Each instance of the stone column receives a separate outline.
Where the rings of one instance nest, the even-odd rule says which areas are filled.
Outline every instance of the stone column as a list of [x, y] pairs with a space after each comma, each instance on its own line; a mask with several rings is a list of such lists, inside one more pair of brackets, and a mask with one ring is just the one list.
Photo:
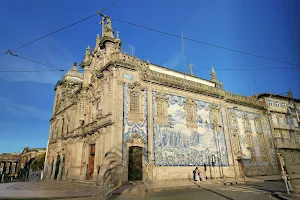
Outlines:
[[9, 174], [10, 172], [10, 162], [6, 162], [6, 173]]
[[148, 113], [148, 151], [148, 156], [149, 162], [147, 167], [148, 175], [148, 179], [149, 181], [153, 181], [153, 176], [154, 158], [153, 139], [154, 141], [153, 135], [153, 131], [152, 127], [153, 121], [153, 114], [155, 113], [152, 113], [153, 107], [152, 88], [151, 81], [149, 84], [149, 87], [147, 91]]
[[62, 169], [63, 171], [64, 159], [64, 155], [63, 155], [60, 160], [59, 171], [58, 173], [57, 180], [61, 180], [63, 172]]
[[0, 162], [0, 174], [2, 174], [4, 169], [4, 162]]
[[16, 162], [12, 162], [11, 167], [11, 172], [10, 173], [14, 174], [16, 171]]
[[97, 176], [98, 182], [99, 180], [102, 185], [103, 182], [103, 176], [105, 172], [104, 167], [104, 154], [105, 156], [104, 149], [104, 137], [106, 136], [102, 135], [102, 132], [99, 133], [101, 133], [100, 137], [99, 152], [101, 155], [99, 157], [99, 163], [100, 169], [98, 177]]
[[[229, 107], [226, 103], [222, 102], [221, 103], [221, 111], [223, 123], [225, 137], [227, 150], [228, 156], [229, 171], [234, 172], [231, 174], [230, 172], [229, 176], [234, 177], [238, 180], [238, 164], [236, 160], [235, 155], [234, 149], [233, 147], [234, 143], [232, 135], [232, 133], [230, 133], [229, 126], [230, 128], [229, 121], [230, 121], [228, 111], [228, 107]], [[233, 165], [233, 169], [232, 167]]]
[[115, 140], [114, 142], [117, 150], [116, 152], [119, 157], [118, 158], [120, 166], [119, 168], [118, 166], [118, 173], [117, 173], [120, 179], [119, 180], [119, 184], [124, 181], [124, 172], [122, 160], [123, 151], [122, 153], [123, 135], [123, 99], [124, 87], [123, 74], [120, 68], [116, 69], [118, 70], [116, 76], [119, 80], [116, 80], [115, 93], [115, 104], [117, 105], [115, 109], [115, 120], [116, 122], [114, 130], [115, 130]]
[[15, 162], [15, 173], [18, 173], [19, 169], [18, 170], [19, 166], [18, 164], [20, 163], [16, 162]]
[[57, 157], [54, 159], [53, 165], [51, 177], [50, 179], [53, 180], [55, 176], [56, 165]]

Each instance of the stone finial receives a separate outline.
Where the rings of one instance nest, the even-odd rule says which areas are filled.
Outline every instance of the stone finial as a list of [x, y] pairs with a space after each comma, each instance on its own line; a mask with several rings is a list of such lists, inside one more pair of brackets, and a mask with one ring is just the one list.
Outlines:
[[85, 63], [89, 62], [90, 58], [90, 46], [88, 45], [86, 49], [85, 55], [84, 58], [84, 63]]
[[78, 71], [77, 63], [75, 61], [72, 68], [73, 71]]
[[210, 74], [211, 76], [211, 81], [215, 83], [219, 82], [217, 80], [216, 73], [214, 69], [214, 68], [213, 66]]
[[97, 34], [96, 39], [96, 44], [97, 46], [100, 42], [101, 38], [99, 34]]
[[190, 69], [190, 75], [193, 76], [194, 76], [192, 69], [193, 68], [193, 64], [191, 64], [188, 66]]
[[86, 49], [86, 54], [84, 55], [90, 55], [90, 46], [88, 45]]

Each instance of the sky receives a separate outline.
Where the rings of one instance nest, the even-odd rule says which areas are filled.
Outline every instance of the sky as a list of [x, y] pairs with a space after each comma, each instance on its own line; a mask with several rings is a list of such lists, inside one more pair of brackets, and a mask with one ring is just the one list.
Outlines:
[[[108, 16], [178, 35], [183, 35], [204, 42], [292, 63], [300, 65], [300, 4], [300, 0], [254, 0], [250, 1], [226, 0], [191, 0], [179, 1], [169, 0], [159, 1], [121, 0], [103, 13]], [[87, 0], [83, 1], [73, 0], [32, 1], [0, 0], [0, 53], [4, 52], [10, 49], [16, 54], [50, 65], [67, 70], [71, 68], [74, 62], [80, 63], [83, 59], [87, 45], [94, 47], [97, 32], [101, 34], [100, 15], [92, 18], [18, 50], [14, 49], [24, 44], [65, 26], [89, 16], [111, 4], [114, 0]], [[54, 85], [66, 72], [48, 72], [14, 73], [0, 72], [0, 152], [20, 152], [27, 146], [34, 148], [47, 146], [49, 127], [49, 120], [52, 114], [54, 94]], [[299, 98], [300, 70], [269, 70], [249, 71], [245, 70], [233, 71], [218, 70], [223, 68], [290, 68], [294, 66], [250, 56], [185, 40], [184, 49], [187, 67], [191, 62], [194, 66], [194, 75], [206, 79], [210, 79], [210, 70], [213, 65], [216, 70], [219, 81], [223, 82], [224, 89], [233, 93], [249, 96], [254, 94], [267, 92], [276, 94], [287, 92], [291, 88], [294, 96]], [[182, 42], [180, 38], [171, 37], [112, 20], [113, 31], [119, 31], [124, 51], [131, 53], [131, 47], [135, 48], [135, 56], [143, 60], [148, 60], [152, 63], [177, 70], [185, 70], [182, 52]], [[7, 70], [50, 70], [47, 67], [8, 55], [0, 56], [0, 71]]]

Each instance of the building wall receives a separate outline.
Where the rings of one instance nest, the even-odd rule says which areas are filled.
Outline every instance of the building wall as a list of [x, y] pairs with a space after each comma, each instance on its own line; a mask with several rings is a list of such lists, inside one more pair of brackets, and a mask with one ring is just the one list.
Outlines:
[[[55, 89], [55, 98], [53, 116], [51, 120], [45, 178], [62, 180], [69, 179], [86, 180], [90, 161], [90, 153], [91, 145], [95, 145], [94, 168], [91, 180], [109, 184], [119, 179], [123, 181], [128, 181], [128, 172], [129, 148], [133, 146], [142, 147], [142, 167], [144, 180], [157, 181], [169, 179], [186, 179], [192, 177], [192, 170], [197, 166], [203, 169], [208, 164], [207, 175], [220, 177], [224, 176], [233, 177], [238, 167], [237, 159], [242, 160], [244, 174], [251, 176], [277, 173], [274, 158], [274, 147], [270, 141], [271, 133], [267, 114], [263, 112], [265, 104], [257, 100], [233, 94], [222, 89], [214, 74], [213, 81], [206, 80], [165, 69], [120, 52], [121, 39], [113, 37], [110, 20], [107, 19], [102, 39], [97, 35], [95, 49], [91, 52], [88, 46], [81, 66], [84, 68], [83, 78], [72, 82], [72, 75], [78, 72], [77, 67], [73, 66], [73, 71], [65, 76]], [[210, 161], [214, 154], [216, 167], [211, 167]], [[235, 116], [236, 124], [231, 124], [231, 116]], [[251, 143], [245, 139], [251, 137]]]
[[[132, 134], [139, 134], [148, 147], [145, 147], [144, 163], [143, 167], [147, 167], [145, 175], [156, 181], [167, 179], [187, 178], [191, 177], [191, 173], [195, 166], [200, 167], [203, 171], [205, 163], [207, 167], [207, 174], [212, 174], [216, 173], [219, 178], [223, 174], [228, 177], [234, 177], [234, 164], [232, 158], [231, 144], [229, 131], [235, 129], [239, 131], [239, 139], [242, 151], [243, 159], [242, 158], [244, 174], [248, 176], [265, 175], [278, 174], [278, 165], [276, 161], [274, 147], [271, 141], [272, 137], [267, 115], [258, 110], [238, 105], [240, 110], [234, 109], [225, 109], [236, 105], [227, 103], [222, 100], [207, 96], [174, 89], [154, 84], [150, 86], [140, 81], [137, 75], [131, 72], [124, 72], [125, 82], [123, 90], [124, 123], [122, 153], [122, 157], [124, 170], [128, 167], [126, 161], [128, 154], [127, 142]], [[130, 105], [129, 99], [130, 93], [129, 85], [135, 82], [140, 82], [143, 89], [143, 101], [144, 117], [142, 123], [135, 123], [128, 120], [128, 112]], [[162, 92], [167, 99], [167, 121], [164, 123], [160, 123], [157, 114], [157, 107], [155, 95]], [[191, 128], [187, 126], [186, 113], [184, 105], [187, 99], [193, 99], [196, 103], [195, 108], [196, 114], [195, 127]], [[211, 104], [216, 104], [220, 110], [219, 113], [219, 120], [221, 128], [218, 132], [219, 147], [216, 144], [216, 138], [212, 129], [211, 108]], [[216, 158], [216, 172], [209, 172], [208, 167], [212, 164], [208, 161], [211, 155], [219, 156], [219, 151], [221, 154], [221, 162]], [[227, 126], [227, 121], [230, 121], [226, 115], [236, 114], [238, 126]], [[246, 145], [245, 132], [251, 133], [252, 143], [251, 148]], [[249, 123], [249, 127], [244, 127], [242, 119], [247, 116]], [[226, 111], [222, 113], [221, 105]], [[147, 99], [152, 95], [151, 102]], [[251, 156], [250, 148], [253, 151]], [[147, 97], [147, 92], [151, 94]], [[254, 123], [259, 121], [259, 125]], [[146, 153], [148, 150], [148, 157]]]

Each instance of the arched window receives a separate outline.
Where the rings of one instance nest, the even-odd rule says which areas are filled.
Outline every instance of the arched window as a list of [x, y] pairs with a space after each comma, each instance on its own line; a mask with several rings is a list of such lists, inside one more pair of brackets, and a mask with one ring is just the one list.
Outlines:
[[268, 100], [268, 102], [269, 106], [273, 106], [273, 104], [272, 100]]

